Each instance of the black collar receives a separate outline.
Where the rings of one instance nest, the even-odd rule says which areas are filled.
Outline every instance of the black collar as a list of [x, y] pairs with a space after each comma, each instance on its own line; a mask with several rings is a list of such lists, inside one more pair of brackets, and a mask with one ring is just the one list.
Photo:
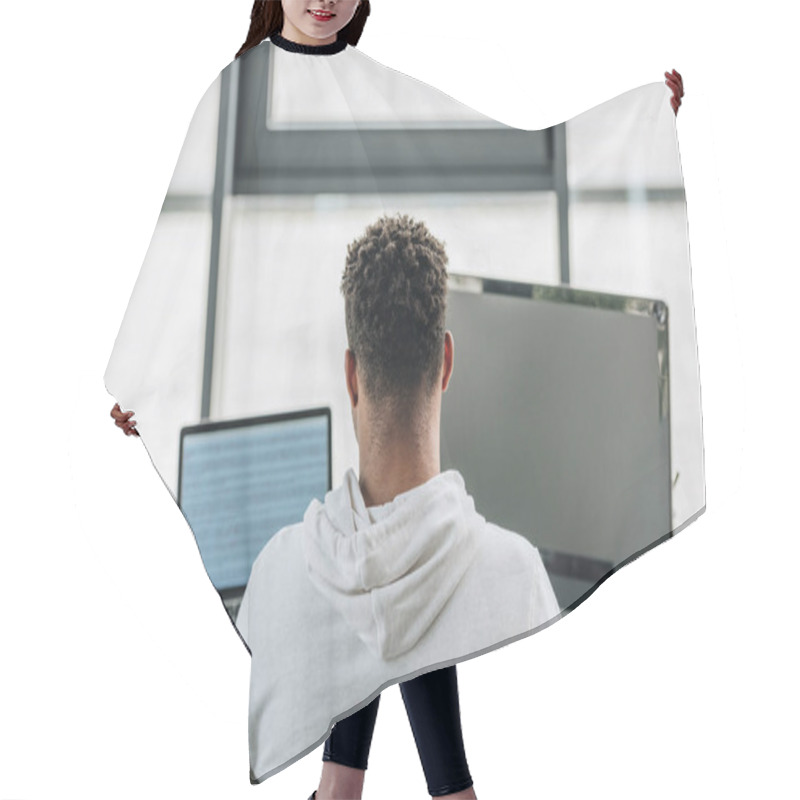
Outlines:
[[327, 55], [339, 53], [347, 47], [347, 43], [346, 39], [338, 39], [330, 44], [318, 45], [311, 45], [299, 44], [284, 37], [279, 33], [274, 33], [270, 38], [271, 42], [278, 47], [291, 52], [315, 55]]

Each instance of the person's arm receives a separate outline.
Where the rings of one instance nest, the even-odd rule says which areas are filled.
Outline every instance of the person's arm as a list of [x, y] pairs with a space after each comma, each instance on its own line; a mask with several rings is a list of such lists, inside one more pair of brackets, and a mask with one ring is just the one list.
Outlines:
[[684, 95], [682, 76], [674, 69], [670, 72], [665, 72], [666, 80], [665, 82], [672, 91], [674, 95], [670, 98], [670, 102], [676, 116], [681, 103], [681, 99]]

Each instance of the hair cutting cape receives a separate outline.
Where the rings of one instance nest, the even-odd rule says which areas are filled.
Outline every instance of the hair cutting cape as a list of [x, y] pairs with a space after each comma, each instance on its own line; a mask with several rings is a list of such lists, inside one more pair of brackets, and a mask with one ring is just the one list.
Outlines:
[[[269, 38], [223, 69], [197, 107], [105, 374], [105, 386], [125, 410], [134, 409], [143, 444], [195, 535], [207, 572], [252, 656], [249, 723], [251, 781], [260, 782], [322, 744], [334, 723], [370, 702], [384, 687], [502, 646], [542, 628], [576, 606], [615, 570], [687, 525], [705, 509], [701, 408], [684, 192], [670, 91], [661, 81], [638, 87], [551, 128], [529, 131], [508, 127], [346, 45], [323, 52], [297, 52]], [[448, 253], [447, 325], [456, 343], [453, 376], [441, 402], [441, 474], [379, 506], [367, 508], [357, 480], [358, 454], [344, 372], [346, 337], [341, 278], [348, 244], [381, 216], [401, 213], [423, 221]]]

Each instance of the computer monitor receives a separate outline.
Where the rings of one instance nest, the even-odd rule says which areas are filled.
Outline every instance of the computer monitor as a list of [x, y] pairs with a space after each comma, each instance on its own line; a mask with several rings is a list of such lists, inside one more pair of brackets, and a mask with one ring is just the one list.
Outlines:
[[457, 355], [451, 383], [441, 402], [442, 469], [459, 468], [482, 515], [496, 524], [527, 537], [539, 549], [562, 608], [574, 607], [612, 572], [668, 536], [673, 528], [669, 391], [668, 309], [662, 300], [575, 289], [571, 287], [497, 280], [449, 273], [446, 327], [453, 333]]
[[331, 489], [331, 411], [327, 407], [272, 415], [199, 424], [182, 428], [180, 439], [178, 503], [194, 534], [208, 575], [232, 617], [239, 604], [254, 560], [272, 536], [285, 526], [302, 521], [306, 509], [313, 498], [323, 501], [326, 492]]

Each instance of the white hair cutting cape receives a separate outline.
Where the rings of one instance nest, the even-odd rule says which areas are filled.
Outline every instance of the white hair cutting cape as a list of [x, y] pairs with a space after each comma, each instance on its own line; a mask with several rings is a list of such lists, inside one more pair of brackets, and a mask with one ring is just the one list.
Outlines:
[[[370, 702], [385, 687], [500, 647], [546, 626], [587, 598], [614, 571], [686, 526], [705, 510], [701, 408], [685, 200], [670, 90], [660, 81], [635, 88], [556, 126], [530, 131], [508, 127], [342, 43], [305, 49], [272, 36], [225, 67], [197, 106], [105, 374], [105, 386], [125, 410], [134, 409], [142, 442], [196, 537], [204, 565], [252, 659], [249, 721], [251, 780], [258, 783], [322, 744], [334, 723]], [[456, 355], [452, 379], [441, 403], [441, 474], [380, 506], [367, 508], [358, 485], [358, 453], [344, 377], [345, 323], [340, 283], [348, 244], [379, 217], [401, 213], [423, 221], [448, 250], [447, 328], [453, 332]]]

